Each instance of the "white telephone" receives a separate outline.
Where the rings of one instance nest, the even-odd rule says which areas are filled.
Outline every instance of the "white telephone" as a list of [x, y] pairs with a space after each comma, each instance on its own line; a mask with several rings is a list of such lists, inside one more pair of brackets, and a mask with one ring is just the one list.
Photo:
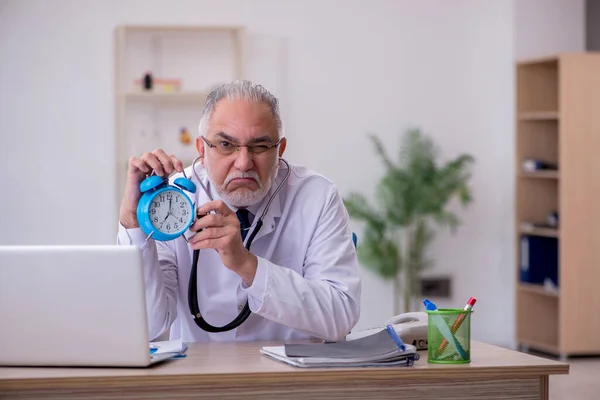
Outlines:
[[392, 325], [403, 342], [414, 345], [419, 350], [426, 350], [428, 343], [427, 339], [428, 321], [428, 315], [424, 312], [410, 312], [398, 315], [390, 319], [383, 325], [378, 326], [350, 333], [346, 336], [346, 341], [354, 340], [371, 335], [385, 329], [388, 324]]

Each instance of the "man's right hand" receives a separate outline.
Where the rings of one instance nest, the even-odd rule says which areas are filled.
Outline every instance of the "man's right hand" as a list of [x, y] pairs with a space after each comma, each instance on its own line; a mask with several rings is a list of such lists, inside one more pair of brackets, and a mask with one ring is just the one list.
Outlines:
[[128, 162], [128, 169], [124, 196], [122, 200], [120, 211], [120, 222], [125, 228], [129, 229], [139, 227], [136, 213], [138, 204], [141, 194], [139, 187], [141, 182], [154, 171], [155, 174], [165, 178], [175, 171], [179, 172], [183, 172], [183, 164], [178, 158], [173, 155], [168, 155], [161, 149], [157, 149], [152, 152], [145, 153], [140, 157], [131, 157]]

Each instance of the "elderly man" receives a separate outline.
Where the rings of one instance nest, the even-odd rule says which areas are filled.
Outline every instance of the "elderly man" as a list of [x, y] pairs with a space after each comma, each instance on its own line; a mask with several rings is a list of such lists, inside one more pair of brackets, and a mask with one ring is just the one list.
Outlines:
[[[212, 341], [286, 340], [312, 338], [339, 340], [349, 332], [359, 318], [361, 284], [356, 253], [352, 241], [348, 215], [340, 195], [332, 182], [309, 169], [281, 161], [286, 145], [277, 99], [261, 86], [247, 81], [235, 81], [219, 87], [208, 96], [199, 126], [199, 137], [195, 140], [200, 162], [186, 169], [185, 174], [210, 193], [210, 197], [201, 189], [196, 192], [197, 218], [186, 235], [167, 242], [148, 239], [139, 226], [136, 216], [140, 182], [152, 172], [165, 178], [183, 176], [183, 164], [178, 158], [159, 149], [130, 159], [125, 192], [120, 211], [120, 221], [117, 240], [119, 244], [132, 244], [140, 247], [143, 261], [150, 338], [154, 339], [170, 329], [170, 338], [189, 342]], [[269, 208], [260, 225], [259, 219], [268, 202]], [[196, 279], [189, 278], [196, 265]]]

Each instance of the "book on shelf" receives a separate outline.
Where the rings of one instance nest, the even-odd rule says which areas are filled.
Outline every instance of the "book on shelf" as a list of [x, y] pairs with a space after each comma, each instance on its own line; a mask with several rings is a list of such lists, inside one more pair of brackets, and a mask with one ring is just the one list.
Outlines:
[[529, 173], [543, 171], [558, 171], [558, 163], [550, 162], [538, 159], [530, 158], [526, 158], [522, 161], [521, 165], [523, 172], [527, 172]]

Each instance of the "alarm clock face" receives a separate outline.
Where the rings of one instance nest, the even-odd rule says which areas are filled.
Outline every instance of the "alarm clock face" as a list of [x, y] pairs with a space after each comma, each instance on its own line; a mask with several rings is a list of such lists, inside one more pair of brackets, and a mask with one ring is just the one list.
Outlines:
[[148, 211], [151, 223], [159, 231], [166, 234], [176, 234], [186, 228], [191, 221], [193, 216], [189, 201], [181, 193], [174, 190], [164, 190], [159, 193], [153, 198]]

